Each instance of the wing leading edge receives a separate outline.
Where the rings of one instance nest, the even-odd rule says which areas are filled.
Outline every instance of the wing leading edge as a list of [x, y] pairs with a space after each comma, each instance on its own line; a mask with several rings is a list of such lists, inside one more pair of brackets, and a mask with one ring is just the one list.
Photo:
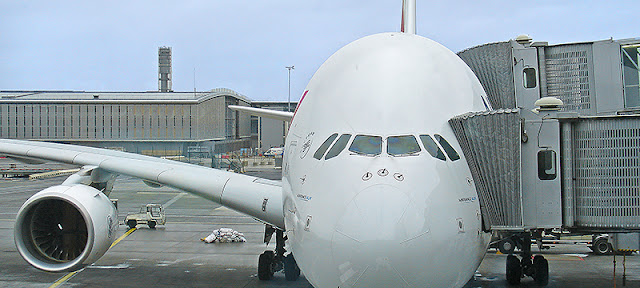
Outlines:
[[246, 214], [284, 230], [284, 222], [281, 185], [274, 181], [214, 169], [185, 163], [136, 154], [89, 147], [54, 143], [0, 139], [0, 154], [5, 154], [9, 156], [26, 157], [79, 165], [91, 165], [112, 173], [127, 175], [179, 189], [218, 203], [235, 210]]

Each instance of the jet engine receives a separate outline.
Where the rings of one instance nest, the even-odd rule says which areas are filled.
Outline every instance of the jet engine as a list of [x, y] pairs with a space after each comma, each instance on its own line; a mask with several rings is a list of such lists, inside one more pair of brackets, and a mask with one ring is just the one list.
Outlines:
[[117, 221], [117, 214], [116, 209], [106, 195], [92, 187], [80, 184], [66, 186], [64, 185], [50, 187], [30, 197], [23, 205], [18, 213], [15, 225], [14, 238], [18, 251], [27, 262], [38, 269], [51, 272], [70, 271], [76, 270], [97, 261], [108, 250], [116, 235]]

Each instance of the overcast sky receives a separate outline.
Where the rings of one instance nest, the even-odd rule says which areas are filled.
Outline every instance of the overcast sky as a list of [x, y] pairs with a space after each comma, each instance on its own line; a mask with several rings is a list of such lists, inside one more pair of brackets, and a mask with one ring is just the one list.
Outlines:
[[[220, 87], [233, 89], [255, 100], [287, 101], [287, 66], [296, 65], [291, 75], [291, 99], [297, 100], [313, 74], [328, 57], [343, 46], [366, 35], [400, 30], [401, 0], [308, 0], [263, 0], [247, 1], [195, 0], [173, 1], [152, 0], [102, 1], [20, 1], [0, 0], [0, 90], [157, 91], [157, 50], [159, 46], [171, 46], [173, 54], [173, 91], [193, 91], [195, 70], [195, 86], [198, 92]], [[484, 43], [510, 40], [520, 34], [528, 34], [536, 41], [547, 41], [551, 44], [559, 43], [640, 37], [637, 1], [491, 1], [423, 1], [417, 0], [417, 32], [446, 46], [455, 52]]]

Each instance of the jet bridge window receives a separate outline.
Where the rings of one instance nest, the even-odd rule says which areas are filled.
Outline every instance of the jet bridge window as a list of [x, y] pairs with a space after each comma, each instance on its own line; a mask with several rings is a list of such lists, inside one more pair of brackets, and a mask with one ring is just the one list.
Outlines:
[[325, 140], [319, 148], [318, 148], [313, 157], [319, 160], [323, 158], [322, 157], [326, 151], [333, 142], [338, 135], [337, 133], [334, 133]]
[[382, 137], [378, 136], [362, 135], [356, 135], [353, 142], [349, 148], [349, 151], [359, 154], [363, 155], [372, 156], [380, 155], [382, 151]]
[[441, 160], [446, 161], [446, 157], [442, 151], [431, 137], [432, 136], [426, 135], [420, 135], [420, 139], [428, 153], [433, 157]]
[[404, 136], [393, 136], [387, 138], [387, 153], [393, 156], [403, 156], [410, 155], [418, 153], [421, 149], [416, 139], [413, 135], [406, 135]]
[[436, 134], [434, 135], [438, 142], [442, 147], [445, 151], [451, 161], [455, 161], [461, 158], [454, 148], [450, 145], [448, 141], [441, 136], [441, 135]]
[[623, 71], [624, 85], [625, 107], [628, 108], [640, 107], [640, 66], [639, 68], [640, 60], [640, 45], [636, 44], [635, 45], [625, 46], [622, 47], [622, 57]]
[[333, 158], [337, 156], [343, 151], [347, 144], [351, 136], [351, 134], [342, 134], [335, 143], [327, 153], [326, 157], [325, 155], [325, 160], [327, 160]]
[[555, 151], [551, 150], [542, 150], [544, 151], [539, 151], [537, 156], [538, 160], [538, 175], [540, 180], [554, 180], [556, 177], [556, 155]]
[[523, 84], [525, 88], [535, 88], [537, 84], [536, 73], [536, 72], [535, 68], [525, 68], [523, 71], [523, 79], [524, 83]]

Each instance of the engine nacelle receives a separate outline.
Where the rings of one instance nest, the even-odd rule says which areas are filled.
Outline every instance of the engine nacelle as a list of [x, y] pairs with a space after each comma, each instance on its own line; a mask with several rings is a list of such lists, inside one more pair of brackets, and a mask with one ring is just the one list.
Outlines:
[[18, 213], [15, 225], [14, 236], [17, 249], [23, 258], [30, 264], [39, 269], [51, 272], [68, 271], [76, 270], [97, 261], [109, 248], [115, 239], [117, 224], [117, 211], [113, 204], [103, 193], [89, 186], [78, 184], [69, 186], [62, 185], [50, 187], [30, 197], [23, 205]]

